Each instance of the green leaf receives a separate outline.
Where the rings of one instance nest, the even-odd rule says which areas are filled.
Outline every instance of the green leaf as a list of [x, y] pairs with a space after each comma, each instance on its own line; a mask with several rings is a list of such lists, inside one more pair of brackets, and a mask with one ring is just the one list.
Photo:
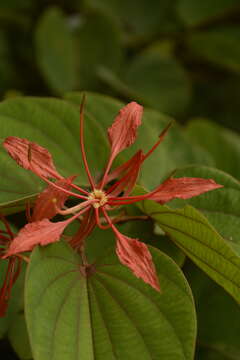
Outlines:
[[180, 16], [184, 21], [188, 25], [196, 25], [202, 22], [210, 21], [216, 18], [226, 16], [226, 14], [230, 14], [235, 12], [239, 4], [238, 0], [210, 0], [212, 1], [206, 0], [197, 1], [189, 0], [178, 0], [177, 5], [178, 3], [177, 9]]
[[237, 250], [240, 245], [240, 184], [236, 179], [225, 173], [216, 169], [205, 167], [195, 166], [191, 166], [186, 168], [180, 169], [174, 173], [174, 177], [192, 177], [209, 178], [213, 179], [218, 183], [224, 186], [223, 188], [215, 190], [187, 200], [181, 200], [177, 199], [170, 202], [169, 207], [181, 207], [186, 204], [190, 204], [202, 212], [207, 217], [210, 222], [225, 239]]
[[12, 324], [8, 332], [8, 338], [15, 352], [16, 352], [20, 359], [25, 360], [27, 360], [32, 359], [32, 355], [30, 346], [29, 341], [24, 314], [21, 313], [16, 315]]
[[210, 62], [221, 67], [225, 68], [237, 73], [240, 73], [240, 52], [239, 43], [240, 31], [240, 27], [235, 27], [230, 27], [215, 28], [203, 32], [194, 33], [189, 37], [187, 41], [188, 45], [191, 49], [197, 56]]
[[47, 9], [43, 14], [40, 19], [36, 29], [36, 59], [46, 81], [51, 88], [58, 93], [73, 90], [76, 84], [76, 76], [77, 78], [75, 59], [73, 38], [65, 17], [61, 10], [59, 8], [53, 7]]
[[171, 20], [172, 14], [174, 7], [168, 0], [151, 0], [151, 7], [147, 1], [130, 0], [132, 1], [124, 0], [121, 1], [117, 0], [86, 0], [85, 2], [90, 8], [102, 11], [102, 12], [111, 16], [120, 27], [126, 39], [131, 42], [147, 38], [157, 32], [166, 28]]
[[190, 259], [228, 292], [236, 301], [240, 303], [240, 259], [228, 244], [216, 231], [202, 214], [191, 206], [187, 205], [182, 209], [175, 210], [152, 201], [147, 200], [139, 204], [143, 212], [147, 214], [153, 218], [161, 228]]
[[[191, 140], [209, 152], [215, 161], [215, 166], [220, 169], [234, 176], [238, 179], [240, 179], [240, 168], [236, 164], [240, 163], [240, 136], [228, 129], [220, 126], [212, 122], [205, 119], [194, 119], [189, 122], [186, 128], [186, 131]], [[219, 151], [219, 146], [221, 146], [225, 151]]]
[[149, 50], [137, 55], [127, 66], [126, 71], [121, 75], [121, 80], [117, 79], [116, 75], [110, 73], [102, 70], [100, 74], [104, 80], [122, 95], [139, 100], [143, 104], [151, 107], [169, 115], [175, 115], [181, 113], [185, 109], [189, 102], [191, 94], [190, 84], [185, 71], [175, 58], [163, 56], [158, 50]]
[[206, 360], [214, 359], [217, 360], [238, 360], [240, 356], [239, 334], [240, 328], [240, 309], [238, 305], [223, 289], [213, 282], [198, 269], [190, 263], [184, 270], [193, 292], [196, 306], [198, 321], [198, 335], [199, 351], [197, 359]]
[[117, 71], [121, 65], [123, 53], [119, 31], [112, 19], [100, 13], [91, 13], [80, 24], [79, 28], [75, 32], [75, 41], [76, 53], [78, 68], [78, 89], [91, 90], [98, 89], [101, 84], [98, 75], [98, 71], [101, 66], [105, 66], [110, 69]]
[[156, 250], [152, 251], [162, 287], [162, 294], [158, 293], [140, 280], [134, 277], [127, 268], [119, 264], [115, 256], [111, 255], [101, 259], [101, 264], [96, 264], [94, 273], [85, 278], [80, 271], [80, 260], [76, 253], [69, 248], [62, 242], [49, 247], [36, 249], [32, 255], [31, 261], [26, 281], [26, 314], [31, 343], [35, 360], [59, 360], [122, 359], [179, 359], [189, 360], [193, 358], [195, 334], [195, 319], [192, 298], [189, 288], [179, 269], [168, 257]]

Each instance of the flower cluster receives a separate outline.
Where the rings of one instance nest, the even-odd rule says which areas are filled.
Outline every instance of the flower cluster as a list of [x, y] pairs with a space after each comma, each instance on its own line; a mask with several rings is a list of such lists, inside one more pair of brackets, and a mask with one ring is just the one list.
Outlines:
[[[10, 239], [8, 240], [3, 230], [0, 234], [1, 245], [6, 239], [8, 245], [0, 254], [2, 259], [9, 258], [9, 268], [7, 274], [7, 278], [13, 273], [12, 264], [19, 258], [19, 254], [30, 251], [37, 245], [45, 245], [58, 241], [67, 226], [76, 219], [81, 219], [79, 230], [69, 241], [70, 245], [82, 255], [84, 251], [85, 240], [96, 226], [102, 229], [111, 228], [116, 238], [116, 253], [121, 263], [126, 266], [137, 276], [157, 290], [161, 290], [151, 255], [146, 244], [137, 239], [133, 239], [122, 234], [116, 226], [113, 218], [108, 213], [120, 206], [130, 204], [147, 199], [163, 204], [175, 198], [186, 199], [220, 187], [212, 179], [192, 178], [169, 178], [149, 193], [137, 196], [130, 196], [136, 183], [141, 166], [161, 142], [169, 129], [169, 124], [161, 133], [157, 141], [145, 155], [142, 150], [137, 151], [128, 161], [112, 170], [113, 161], [120, 152], [134, 143], [137, 135], [137, 129], [141, 124], [143, 108], [135, 102], [130, 103], [120, 110], [108, 132], [108, 138], [110, 146], [110, 153], [109, 158], [100, 181], [93, 178], [87, 160], [84, 143], [84, 100], [80, 110], [80, 145], [83, 162], [89, 182], [89, 188], [82, 188], [74, 183], [75, 175], [65, 178], [59, 174], [54, 165], [51, 154], [43, 147], [26, 139], [15, 137], [6, 138], [3, 145], [13, 159], [22, 167], [33, 172], [48, 184], [47, 188], [38, 196], [28, 224], [23, 227], [14, 238], [5, 221], [4, 222]], [[78, 204], [68, 209], [64, 204], [69, 197], [73, 197], [78, 200]], [[56, 222], [50, 221], [56, 214], [69, 215], [66, 219]], [[4, 303], [4, 297], [7, 291], [4, 283], [0, 297], [0, 303]], [[7, 288], [11, 287], [19, 271], [17, 268]]]

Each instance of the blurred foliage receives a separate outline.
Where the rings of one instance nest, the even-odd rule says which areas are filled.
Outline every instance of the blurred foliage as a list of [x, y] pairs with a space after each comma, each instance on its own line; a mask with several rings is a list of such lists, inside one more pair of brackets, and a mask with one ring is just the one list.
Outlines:
[[194, 117], [210, 119], [232, 129], [240, 131], [238, 116], [240, 108], [239, 96], [240, 90], [240, 4], [238, 0], [204, 0], [200, 2], [193, 0], [154, 0], [150, 2], [146, 0], [72, 0], [67, 2], [63, 0], [45, 0], [41, 1], [25, 0], [20, 2], [16, 0], [2, 0], [0, 4], [0, 96], [4, 98], [20, 95], [60, 96], [66, 91], [83, 90], [96, 91], [118, 97], [125, 101], [133, 98], [148, 106], [175, 117], [183, 123]]

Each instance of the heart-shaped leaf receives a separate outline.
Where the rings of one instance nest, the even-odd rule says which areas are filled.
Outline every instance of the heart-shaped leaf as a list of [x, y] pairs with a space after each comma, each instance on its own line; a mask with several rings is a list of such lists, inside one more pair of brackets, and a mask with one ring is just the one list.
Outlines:
[[137, 358], [148, 359], [178, 359], [191, 360], [193, 356], [195, 335], [195, 318], [192, 297], [188, 286], [181, 272], [171, 259], [157, 250], [151, 250], [155, 262], [161, 285], [162, 293], [156, 291], [132, 275], [128, 269], [120, 264], [114, 254], [103, 258], [90, 269], [88, 276], [84, 276], [81, 270], [80, 258], [65, 243], [59, 243], [43, 248], [38, 248], [33, 252], [26, 280], [26, 310], [27, 322], [33, 354], [35, 360], [55, 360], [126, 359], [133, 360]]

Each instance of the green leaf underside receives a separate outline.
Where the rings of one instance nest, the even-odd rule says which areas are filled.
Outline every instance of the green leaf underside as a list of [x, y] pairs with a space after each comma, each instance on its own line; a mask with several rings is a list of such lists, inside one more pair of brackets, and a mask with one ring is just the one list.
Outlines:
[[187, 205], [182, 209], [176, 210], [158, 204], [152, 201], [144, 201], [140, 206], [143, 211], [154, 219], [157, 223], [184, 253], [198, 266], [227, 291], [238, 302], [240, 302], [240, 259], [228, 244], [214, 229], [203, 215], [191, 206]]
[[132, 275], [128, 269], [120, 264], [113, 254], [101, 260], [101, 265], [96, 265], [96, 272], [87, 278], [82, 276], [79, 270], [79, 257], [63, 243], [58, 243], [47, 247], [35, 250], [32, 257], [26, 281], [26, 294], [25, 292], [27, 321], [34, 356], [35, 360], [57, 360], [124, 359], [188, 359], [192, 359], [194, 349], [195, 331], [195, 318], [191, 294], [186, 282], [177, 267], [167, 256], [156, 250], [152, 250], [153, 255], [161, 283], [162, 293], [157, 292]]
[[169, 203], [169, 207], [183, 207], [186, 203], [193, 206], [202, 212], [203, 212], [210, 222], [225, 239], [228, 240], [229, 245], [240, 245], [240, 183], [235, 179], [222, 171], [208, 167], [198, 166], [190, 166], [185, 168], [177, 170], [174, 175], [174, 177], [191, 177], [210, 178], [215, 180], [219, 184], [223, 185], [225, 187], [185, 200], [175, 200]]

